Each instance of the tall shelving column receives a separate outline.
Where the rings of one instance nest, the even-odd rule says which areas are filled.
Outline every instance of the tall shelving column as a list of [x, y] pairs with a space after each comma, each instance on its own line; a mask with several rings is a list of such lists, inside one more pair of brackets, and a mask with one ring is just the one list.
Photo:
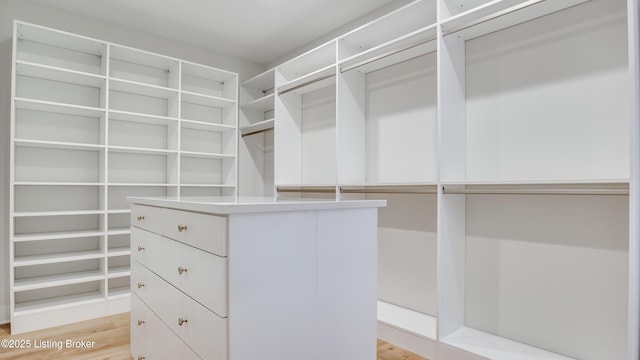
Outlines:
[[640, 309], [640, 283], [638, 279], [640, 272], [640, 157], [640, 22], [640, 6], [636, 0], [627, 0], [627, 9], [628, 44], [631, 105], [630, 128], [630, 181], [629, 185], [630, 207], [629, 222], [630, 220], [629, 243], [629, 293], [628, 310], [627, 359], [639, 359], [640, 357]]
[[269, 196], [274, 194], [274, 150], [275, 98], [275, 69], [270, 69], [242, 83], [241, 92], [241, 97], [245, 99], [240, 107], [240, 130], [242, 138], [243, 150], [250, 161], [245, 161], [246, 169], [241, 169], [240, 176], [243, 182], [240, 186], [246, 185], [246, 189], [240, 189], [243, 195], [262, 196]]
[[[627, 310], [629, 263], [628, 244], [629, 176], [628, 107], [621, 93], [627, 78], [624, 1], [582, 1], [552, 2], [496, 1], [475, 3], [476, 7], [460, 9], [461, 2], [442, 0], [439, 7], [440, 149], [442, 166], [439, 190], [439, 355], [446, 359], [513, 359], [626, 358]], [[593, 47], [603, 54], [596, 62], [590, 55]]]
[[274, 141], [275, 186], [278, 191], [315, 192], [316, 196], [335, 197], [337, 180], [336, 175], [336, 45], [335, 41], [330, 41], [276, 67], [275, 72], [275, 130]]
[[238, 168], [238, 76], [234, 73], [197, 64], [183, 61], [181, 66], [180, 87], [180, 144], [179, 179], [181, 196], [237, 196]]
[[123, 46], [22, 22], [15, 22], [12, 85], [10, 179], [10, 292], [12, 332], [17, 333], [128, 311], [129, 307], [130, 260], [129, 229], [131, 213], [126, 198], [130, 196], [155, 196], [200, 195], [233, 196], [237, 195], [237, 74]]
[[106, 149], [105, 139], [107, 44], [95, 40], [16, 22], [14, 28], [11, 119], [10, 170], [10, 291], [12, 331], [21, 332], [65, 322], [83, 319], [96, 313], [104, 313], [105, 281], [105, 205], [103, 197], [105, 186], [104, 164]]
[[379, 210], [378, 233], [378, 337], [431, 359], [437, 358], [437, 289], [436, 256], [437, 234], [437, 121], [436, 2], [429, 0], [413, 1], [338, 38], [337, 157], [337, 175], [341, 199], [385, 199], [388, 206]]

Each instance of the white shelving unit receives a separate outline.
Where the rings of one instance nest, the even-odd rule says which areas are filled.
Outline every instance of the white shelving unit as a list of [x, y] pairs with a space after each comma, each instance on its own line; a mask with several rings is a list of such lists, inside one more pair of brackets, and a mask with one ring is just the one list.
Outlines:
[[168, 57], [23, 22], [14, 22], [14, 64], [12, 102], [10, 225], [11, 243], [11, 311], [12, 333], [18, 333], [126, 311], [129, 307], [130, 258], [129, 241], [130, 211], [126, 196], [215, 195], [237, 195], [237, 105], [238, 87], [236, 74]]
[[[275, 67], [275, 188], [283, 196], [319, 196], [346, 199], [387, 199], [388, 207], [379, 211], [378, 336], [431, 359], [636, 359], [638, 355], [638, 205], [637, 184], [638, 110], [629, 106], [628, 91], [638, 101], [638, 67], [638, 9], [635, 1], [580, 0], [564, 1], [511, 0], [419, 0], [410, 3], [291, 60]], [[260, 112], [272, 99], [253, 96], [244, 107]]]

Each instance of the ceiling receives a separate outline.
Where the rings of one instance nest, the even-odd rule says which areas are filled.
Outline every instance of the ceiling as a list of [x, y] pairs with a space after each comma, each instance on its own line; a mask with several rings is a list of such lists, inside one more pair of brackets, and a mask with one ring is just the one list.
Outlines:
[[34, 0], [39, 3], [103, 20], [191, 44], [211, 49], [261, 64], [266, 64], [379, 7], [394, 1], [392, 0]]

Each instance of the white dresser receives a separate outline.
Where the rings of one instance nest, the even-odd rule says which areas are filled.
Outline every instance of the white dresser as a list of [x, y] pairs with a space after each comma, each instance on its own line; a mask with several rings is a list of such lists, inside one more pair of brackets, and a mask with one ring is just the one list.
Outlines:
[[384, 206], [385, 201], [276, 200], [272, 198], [242, 198], [229, 201], [220, 198], [156, 199], [132, 198], [131, 227], [132, 275], [131, 348], [133, 359], [282, 360], [331, 360], [376, 359], [376, 341], [377, 207]]

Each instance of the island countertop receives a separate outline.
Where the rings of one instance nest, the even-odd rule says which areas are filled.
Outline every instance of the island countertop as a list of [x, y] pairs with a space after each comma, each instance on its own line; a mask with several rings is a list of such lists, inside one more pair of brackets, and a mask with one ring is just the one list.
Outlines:
[[295, 211], [305, 211], [335, 209], [346, 209], [380, 207], [386, 207], [386, 200], [343, 200], [321, 199], [264, 197], [183, 197], [129, 197], [128, 202], [135, 204], [163, 207], [189, 211], [218, 214], [223, 215], [230, 214], [249, 213]]

